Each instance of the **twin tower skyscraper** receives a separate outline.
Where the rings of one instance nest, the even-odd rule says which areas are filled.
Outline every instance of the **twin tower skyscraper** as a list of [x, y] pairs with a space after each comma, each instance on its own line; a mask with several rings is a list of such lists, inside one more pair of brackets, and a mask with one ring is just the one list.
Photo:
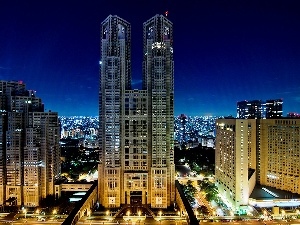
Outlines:
[[174, 137], [174, 71], [173, 48], [173, 25], [164, 15], [156, 15], [143, 24], [143, 81], [142, 90], [135, 90], [131, 88], [131, 25], [126, 20], [114, 15], [110, 15], [102, 22], [101, 31], [101, 59], [100, 64], [101, 68], [99, 98], [99, 120], [100, 124], [99, 133], [100, 158], [98, 183], [100, 204], [109, 208], [114, 208], [126, 204], [146, 204], [154, 208], [166, 208], [175, 202], [175, 192]]

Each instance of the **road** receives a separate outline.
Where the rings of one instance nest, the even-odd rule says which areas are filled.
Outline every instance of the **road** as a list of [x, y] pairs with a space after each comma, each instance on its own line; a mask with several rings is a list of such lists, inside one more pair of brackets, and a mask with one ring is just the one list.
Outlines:
[[14, 221], [8, 220], [6, 221], [2, 218], [1, 217], [0, 224], [1, 225], [26, 225], [30, 224], [41, 225], [49, 224], [54, 225], [60, 225], [65, 220], [63, 219], [53, 220], [39, 221], [38, 222], [36, 218], [32, 218], [13, 220]]
[[261, 221], [246, 221], [228, 222], [202, 222], [201, 220], [200, 224], [211, 225], [251, 225], [265, 225], [263, 224], [270, 225], [282, 225], [297, 224], [299, 225], [300, 223], [299, 219], [298, 221], [269, 221], [265, 222]]
[[187, 225], [186, 220], [164, 220], [158, 221], [152, 218], [148, 217], [143, 221], [138, 221], [134, 222], [130, 221], [126, 221], [120, 218], [119, 218], [114, 221], [93, 220], [87, 220], [84, 218], [83, 218], [76, 224], [81, 225], [91, 225], [95, 224], [110, 225], [119, 225], [117, 224], [124, 225], [166, 225]]
[[[95, 220], [84, 220], [82, 219], [76, 224], [81, 225], [116, 225], [134, 225], [132, 224], [141, 225], [187, 225], [186, 221], [182, 220], [170, 220], [156, 221], [152, 219], [148, 218], [143, 222], [137, 222], [135, 223], [127, 222], [123, 220], [119, 220], [118, 222]], [[292, 221], [265, 221], [267, 222], [261, 221], [247, 221], [225, 222], [206, 222], [202, 221], [198, 224], [211, 225], [292, 225], [290, 224], [300, 225], [300, 220], [296, 220]], [[27, 225], [31, 224], [38, 225], [60, 225], [63, 221], [62, 219], [58, 221], [50, 221], [52, 220], [44, 221], [37, 221], [33, 219], [28, 219], [26, 223], [24, 219], [20, 219], [20, 220], [13, 221], [13, 223], [10, 222], [0, 221], [0, 225]]]

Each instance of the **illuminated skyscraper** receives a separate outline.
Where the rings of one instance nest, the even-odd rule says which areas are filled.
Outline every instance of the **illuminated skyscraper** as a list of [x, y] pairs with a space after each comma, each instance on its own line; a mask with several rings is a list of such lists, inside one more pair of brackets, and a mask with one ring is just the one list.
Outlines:
[[54, 194], [54, 184], [55, 180], [60, 173], [59, 146], [59, 125], [57, 113], [51, 112], [44, 112], [44, 107], [40, 98], [37, 98], [34, 91], [26, 90], [25, 86], [22, 82], [8, 81], [0, 81], [1, 114], [0, 117], [0, 136], [1, 140], [0, 147], [0, 203], [3, 204], [7, 200], [17, 205], [34, 206], [38, 206], [41, 199]]
[[100, 108], [99, 117], [100, 124], [99, 139], [100, 148], [99, 181], [99, 195], [100, 203], [106, 207], [119, 207], [123, 204], [147, 204], [155, 208], [165, 208], [171, 205], [175, 199], [174, 173], [175, 173], [173, 153], [173, 107], [174, 89], [173, 79], [174, 75], [173, 64], [173, 48], [172, 23], [162, 15], [157, 15], [144, 23], [144, 49], [143, 72], [143, 90], [131, 90], [131, 60], [130, 55], [131, 28], [129, 23], [117, 16], [110, 15], [102, 22], [101, 37], [101, 71], [99, 101]]
[[267, 100], [266, 103], [266, 118], [280, 118], [282, 117], [283, 109], [283, 100], [281, 99], [277, 99], [275, 100]]
[[237, 118], [242, 119], [256, 119], [277, 118], [281, 118], [282, 116], [283, 103], [282, 99], [277, 99], [273, 100], [269, 100], [265, 101], [257, 100], [246, 101], [248, 100], [237, 102]]
[[256, 119], [265, 118], [265, 110], [266, 110], [264, 101], [258, 100], [253, 100], [249, 101], [245, 100], [246, 101], [241, 101], [237, 103], [237, 118], [242, 119]]

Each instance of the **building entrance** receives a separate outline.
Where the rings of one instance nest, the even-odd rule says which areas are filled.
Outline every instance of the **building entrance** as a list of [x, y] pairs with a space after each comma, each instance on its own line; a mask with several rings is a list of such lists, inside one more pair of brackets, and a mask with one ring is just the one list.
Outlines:
[[133, 205], [141, 205], [142, 203], [142, 191], [130, 191], [130, 204]]

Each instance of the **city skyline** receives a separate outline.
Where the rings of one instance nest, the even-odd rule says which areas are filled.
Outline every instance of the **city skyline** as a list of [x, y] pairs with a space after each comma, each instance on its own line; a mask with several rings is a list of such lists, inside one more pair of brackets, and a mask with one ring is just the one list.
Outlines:
[[47, 1], [40, 2], [36, 1], [0, 1], [1, 32], [0, 41], [0, 80], [22, 80], [27, 84], [27, 88], [36, 90], [45, 103], [45, 109], [58, 112], [60, 116], [70, 116], [74, 115], [93, 116], [98, 115], [98, 85], [100, 56], [99, 51], [101, 21], [109, 15], [118, 15], [132, 24], [132, 87], [140, 90], [142, 70], [142, 22], [157, 14], [163, 14], [168, 10], [168, 19], [174, 24], [175, 98], [175, 116], [183, 113], [190, 116], [201, 115], [212, 115], [217, 116], [236, 115], [236, 102], [244, 100], [283, 98], [283, 116], [292, 111], [300, 112], [300, 86], [299, 75], [300, 67], [299, 18], [298, 11], [300, 4], [295, 1], [193, 1], [177, 2], [168, 0], [145, 2], [138, 6], [135, 1], [117, 2], [91, 1], [84, 3], [74, 0], [71, 5], [66, 2], [58, 3]]

